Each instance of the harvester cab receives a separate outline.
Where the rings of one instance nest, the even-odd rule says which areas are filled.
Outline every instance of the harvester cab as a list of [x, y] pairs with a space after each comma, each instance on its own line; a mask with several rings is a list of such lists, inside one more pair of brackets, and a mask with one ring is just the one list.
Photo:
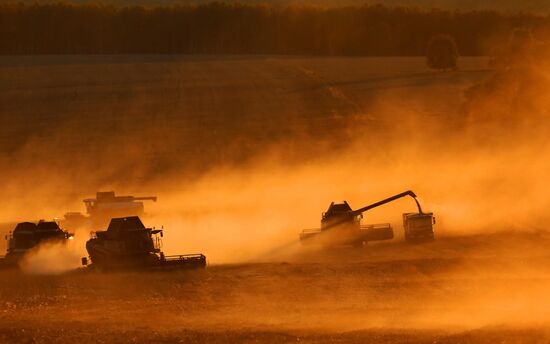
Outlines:
[[336, 223], [341, 221], [345, 222], [349, 225], [355, 227], [359, 227], [362, 214], [354, 215], [352, 209], [348, 203], [345, 201], [342, 203], [338, 203], [332, 202], [326, 212], [322, 214], [321, 225], [321, 231], [325, 228], [329, 228]]
[[[103, 270], [136, 269], [179, 268], [194, 268], [206, 266], [206, 257], [201, 254], [195, 254], [171, 256], [167, 256], [161, 251], [163, 230], [145, 227], [137, 215], [132, 217], [113, 218], [106, 230], [92, 233], [92, 237], [85, 245], [91, 261], [91, 266]], [[82, 261], [83, 265], [89, 264], [86, 256]]]
[[58, 223], [54, 221], [47, 221], [41, 220], [37, 223], [29, 222], [22, 222], [17, 224], [13, 231], [6, 235], [7, 245], [7, 253], [2, 262], [7, 265], [16, 265], [26, 253], [44, 243], [61, 243], [73, 238], [74, 234], [66, 231], [60, 228]]
[[424, 213], [413, 191], [407, 191], [366, 206], [356, 210], [352, 210], [351, 206], [345, 201], [342, 203], [336, 203], [332, 202], [327, 211], [321, 215], [321, 228], [303, 230], [300, 234], [300, 239], [303, 244], [317, 243], [323, 246], [335, 246], [346, 245], [361, 246], [368, 242], [373, 241], [391, 240], [394, 236], [393, 228], [389, 223], [362, 225], [361, 222], [363, 213], [374, 208], [378, 207], [403, 197], [409, 196], [413, 198], [418, 208], [418, 213], [407, 213], [403, 215], [406, 242], [420, 242], [434, 239], [433, 226], [435, 220], [432, 213]]

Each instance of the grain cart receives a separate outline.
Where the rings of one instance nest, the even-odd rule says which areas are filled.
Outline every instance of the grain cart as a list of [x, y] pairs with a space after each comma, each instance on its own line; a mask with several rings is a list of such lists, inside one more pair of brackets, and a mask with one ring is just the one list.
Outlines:
[[417, 243], [429, 241], [434, 241], [434, 235], [433, 226], [435, 223], [435, 218], [432, 213], [403, 213], [403, 223], [405, 234], [405, 241], [412, 243]]

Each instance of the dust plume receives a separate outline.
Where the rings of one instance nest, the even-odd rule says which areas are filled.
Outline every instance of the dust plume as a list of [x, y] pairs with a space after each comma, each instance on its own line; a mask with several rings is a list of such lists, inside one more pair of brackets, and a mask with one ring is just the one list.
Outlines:
[[19, 264], [22, 271], [28, 274], [39, 275], [59, 275], [76, 269], [80, 267], [80, 258], [86, 255], [84, 246], [85, 242], [84, 238], [81, 234], [78, 239], [70, 239], [63, 242], [48, 242], [42, 243], [25, 254]]
[[[548, 75], [547, 50], [539, 36], [536, 44], [526, 44], [532, 50], [509, 49], [486, 80], [471, 82], [466, 72], [435, 73], [427, 71], [406, 76], [403, 80], [382, 80], [376, 89], [337, 78], [353, 63], [363, 63], [355, 59], [312, 61], [305, 59], [233, 59], [230, 66], [245, 73], [286, 73], [304, 78], [299, 84], [276, 84], [278, 88], [298, 91], [251, 93], [255, 85], [232, 89], [229, 81], [218, 88], [219, 80], [204, 71], [214, 69], [220, 71], [228, 64], [190, 60], [168, 64], [72, 65], [83, 77], [58, 73], [73, 83], [119, 72], [119, 78], [134, 81], [136, 68], [165, 77], [167, 96], [158, 99], [129, 84], [115, 87], [122, 101], [109, 100], [104, 103], [75, 95], [67, 110], [60, 106], [50, 113], [59, 112], [64, 124], [56, 127], [54, 139], [45, 142], [35, 135], [2, 161], [6, 183], [5, 195], [11, 200], [1, 209], [4, 220], [61, 216], [68, 211], [83, 211], [80, 200], [100, 190], [115, 190], [120, 194], [158, 194], [159, 203], [147, 207], [148, 217], [143, 220], [147, 226], [166, 226], [164, 242], [167, 253], [204, 252], [213, 263], [285, 258], [268, 256], [274, 248], [287, 247], [293, 252], [301, 229], [318, 227], [321, 213], [333, 201], [348, 200], [354, 209], [411, 188], [419, 195], [423, 208], [437, 215], [437, 236], [463, 235], [514, 229], [523, 230], [545, 229], [549, 204], [545, 179], [550, 153], [545, 137], [548, 129], [546, 119]], [[401, 234], [401, 213], [415, 209], [411, 200], [405, 199], [365, 214], [365, 223], [392, 222], [399, 241]], [[198, 83], [194, 103], [185, 99], [194, 88], [179, 85], [189, 74], [190, 83]], [[102, 121], [83, 121], [98, 112]], [[29, 78], [41, 76], [43, 69], [29, 72]], [[231, 70], [227, 77], [246, 83]], [[202, 109], [202, 116], [186, 115]], [[65, 71], [63, 67], [53, 66], [54, 71]], [[128, 115], [116, 117], [113, 110]], [[83, 118], [69, 114], [83, 112]], [[90, 143], [72, 146], [76, 141]], [[48, 156], [47, 164], [39, 159]], [[216, 112], [223, 109], [224, 117]]]
[[[435, 212], [438, 220], [437, 236], [471, 234], [504, 230], [538, 228], [549, 204], [541, 189], [545, 187], [544, 176], [548, 166], [549, 154], [529, 153], [522, 147], [508, 152], [506, 157], [494, 156], [494, 152], [458, 154], [454, 151], [435, 158], [430, 151], [410, 156], [404, 152], [398, 165], [377, 169], [381, 161], [346, 157], [327, 160], [325, 165], [313, 164], [289, 169], [268, 163], [253, 170], [237, 170], [205, 177], [181, 194], [165, 195], [162, 203], [158, 205], [158, 216], [166, 227], [167, 236], [165, 242], [166, 249], [175, 253], [176, 247], [185, 247], [195, 250], [205, 249], [213, 261], [237, 261], [244, 258], [250, 259], [265, 250], [297, 240], [299, 230], [319, 226], [320, 216], [331, 201], [348, 200], [355, 209], [408, 189], [414, 190], [419, 196], [424, 210]], [[366, 223], [392, 222], [398, 238], [402, 238], [401, 213], [416, 209], [412, 200], [406, 199], [365, 214]], [[526, 164], [509, 165], [509, 161], [530, 161], [531, 174], [525, 176]], [[506, 173], [492, 174], [505, 167]], [[530, 202], [517, 203], [520, 198]]]
[[[419, 196], [424, 209], [435, 212], [438, 220], [437, 236], [464, 235], [512, 230], [533, 231], [547, 228], [549, 200], [547, 196], [546, 174], [550, 167], [550, 148], [546, 139], [548, 127], [546, 110], [550, 100], [544, 91], [549, 86], [546, 44], [519, 42], [515, 32], [492, 77], [464, 90], [464, 105], [453, 117], [427, 118], [424, 114], [390, 105], [384, 102], [389, 97], [406, 97], [406, 93], [380, 94], [377, 104], [368, 111], [390, 122], [383, 135], [372, 132], [368, 125], [352, 126], [349, 132], [348, 143], [344, 148], [319, 157], [309, 158], [302, 163], [286, 164], [284, 149], [271, 149], [243, 167], [214, 169], [191, 184], [186, 181], [179, 188], [175, 178], [169, 182], [182, 192], [165, 194], [158, 211], [174, 241], [166, 241], [166, 250], [175, 252], [178, 247], [206, 251], [213, 262], [231, 262], [258, 258], [274, 247], [285, 246], [293, 247], [300, 229], [318, 226], [321, 214], [331, 201], [347, 200], [356, 208], [408, 189], [414, 190]], [[364, 222], [392, 222], [399, 238], [401, 234], [400, 213], [414, 209], [410, 200], [403, 200], [365, 215]]]
[[[162, 331], [270, 329], [339, 332], [378, 328], [467, 330], [488, 326], [547, 327], [550, 305], [547, 291], [550, 286], [547, 172], [550, 168], [547, 114], [549, 60], [541, 38], [518, 49], [515, 38], [510, 49], [494, 62], [491, 71], [435, 73], [426, 70], [401, 77], [378, 77], [376, 87], [360, 80], [372, 74], [337, 78], [353, 65], [353, 75], [367, 66], [362, 59], [279, 59], [211, 62], [198, 66], [189, 60], [166, 67], [166, 98], [174, 99], [174, 80], [190, 78], [195, 85], [206, 85], [186, 104], [192, 86], [185, 85], [181, 103], [166, 104], [131, 85], [134, 94], [122, 87], [117, 92], [124, 101], [100, 102], [93, 98], [67, 105], [69, 113], [112, 115], [107, 107], [126, 110], [129, 118], [118, 117], [116, 128], [75, 117], [69, 125], [56, 127], [54, 143], [32, 138], [2, 164], [6, 187], [2, 219], [61, 216], [66, 211], [83, 211], [80, 200], [100, 190], [116, 190], [118, 194], [158, 195], [158, 203], [146, 205], [145, 226], [165, 226], [164, 247], [166, 254], [205, 253], [211, 265], [203, 271], [164, 273], [70, 274], [49, 281], [47, 276], [24, 276], [2, 286], [4, 301], [30, 311], [18, 313], [8, 309], [4, 316], [40, 326], [60, 326], [68, 317], [90, 332], [90, 323], [103, 325], [93, 339], [140, 325], [149, 333], [162, 321]], [[365, 214], [364, 223], [392, 222], [397, 239], [356, 250], [310, 251], [302, 248], [297, 240], [301, 229], [315, 227], [331, 201], [347, 200], [355, 209], [410, 188], [418, 194], [424, 210], [436, 213], [436, 242], [420, 246], [402, 243], [401, 213], [415, 210], [413, 200], [403, 199]], [[59, 274], [79, 266], [88, 232], [76, 234], [76, 246], [44, 246], [29, 254], [22, 267], [28, 274]], [[245, 65], [268, 74], [263, 80], [275, 79], [272, 75], [291, 75], [273, 91], [253, 93], [260, 86], [244, 82]], [[156, 64], [110, 67], [131, 80], [136, 70], [162, 76]], [[91, 81], [99, 67], [79, 66]], [[176, 114], [202, 110], [202, 115], [182, 120]], [[74, 143], [91, 137], [95, 139], [89, 146]], [[27, 321], [47, 318], [56, 313], [51, 323]], [[54, 162], [37, 160], [46, 155]], [[224, 67], [232, 70], [222, 79]], [[216, 80], [207, 79], [213, 69]], [[256, 95], [260, 100], [246, 103]]]

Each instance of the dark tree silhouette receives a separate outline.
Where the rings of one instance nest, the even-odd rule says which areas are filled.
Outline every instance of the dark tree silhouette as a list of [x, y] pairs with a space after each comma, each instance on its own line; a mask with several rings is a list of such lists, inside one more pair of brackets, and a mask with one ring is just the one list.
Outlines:
[[[38, 1], [29, 4], [0, 1], [0, 54], [9, 55], [42, 54], [286, 54], [310, 55], [417, 56], [426, 54], [426, 43], [430, 37], [444, 31], [453, 36], [462, 55], [485, 55], [493, 49], [487, 42], [495, 42], [495, 46], [503, 46], [502, 42], [488, 38], [500, 37], [505, 40], [511, 30], [519, 26], [533, 28], [533, 37], [545, 37], [550, 30], [550, 17], [528, 13], [506, 14], [493, 11], [466, 11], [424, 10], [414, 7], [373, 5], [322, 8], [309, 6], [272, 6], [216, 2], [200, 5], [148, 6], [113, 6], [91, 3], [79, 4], [49, 1], [43, 4]], [[436, 69], [454, 68], [449, 57], [456, 55], [456, 48], [445, 39], [436, 39], [430, 52]]]
[[433, 69], [442, 70], [456, 69], [457, 67], [458, 52], [455, 41], [451, 36], [445, 35], [436, 35], [429, 40], [426, 53], [427, 63], [428, 66]]

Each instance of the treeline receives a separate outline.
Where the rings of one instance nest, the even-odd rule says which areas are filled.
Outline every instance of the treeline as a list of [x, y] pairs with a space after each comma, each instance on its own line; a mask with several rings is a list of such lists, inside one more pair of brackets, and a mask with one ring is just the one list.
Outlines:
[[455, 38], [460, 55], [482, 55], [487, 53], [492, 41], [506, 37], [514, 27], [528, 27], [541, 36], [550, 31], [550, 17], [527, 14], [508, 15], [493, 11], [465, 11], [423, 10], [415, 8], [372, 5], [328, 8], [306, 7], [272, 7], [265, 5], [249, 5], [217, 3], [195, 6], [141, 7], [118, 7], [105, 5], [45, 4], [0, 4], [0, 54], [147, 54], [151, 53], [204, 54], [271, 54], [403, 56], [424, 54], [427, 42], [434, 35], [447, 34]]

